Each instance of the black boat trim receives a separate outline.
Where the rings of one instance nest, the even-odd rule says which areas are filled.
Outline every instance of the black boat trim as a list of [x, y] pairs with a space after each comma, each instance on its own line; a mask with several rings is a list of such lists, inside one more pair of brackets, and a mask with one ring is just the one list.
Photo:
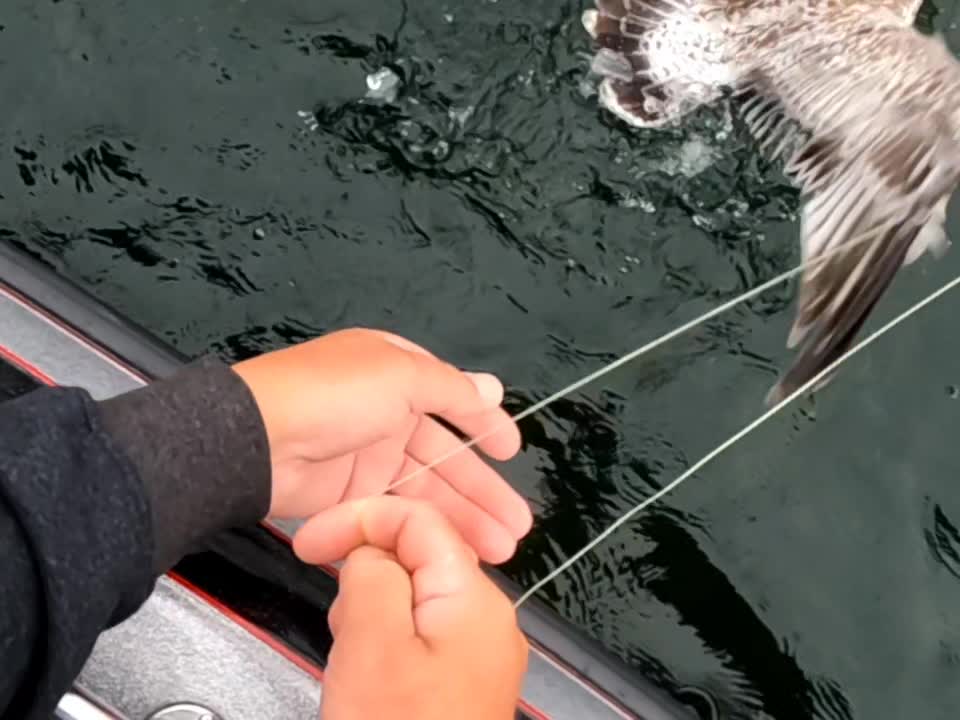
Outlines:
[[146, 381], [169, 376], [179, 370], [189, 359], [135, 323], [120, 315], [76, 285], [57, 273], [56, 269], [11, 246], [0, 242], [0, 282], [16, 292], [28, 304], [43, 311], [54, 322], [65, 325], [78, 336], [87, 340], [96, 346], [99, 353]]

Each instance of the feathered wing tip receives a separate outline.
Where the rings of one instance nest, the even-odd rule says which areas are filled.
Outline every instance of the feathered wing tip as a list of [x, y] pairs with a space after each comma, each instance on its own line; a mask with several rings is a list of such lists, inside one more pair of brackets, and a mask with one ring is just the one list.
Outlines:
[[[723, 39], [738, 61], [744, 120], [767, 154], [786, 160], [786, 173], [798, 183], [805, 199], [801, 234], [803, 262], [811, 263], [802, 274], [796, 317], [787, 346], [800, 348], [791, 366], [767, 397], [768, 404], [784, 399], [843, 356], [901, 266], [912, 262], [926, 250], [940, 256], [949, 244], [943, 231], [944, 207], [960, 176], [960, 146], [955, 139], [953, 114], [960, 105], [960, 66], [941, 40], [921, 35], [908, 26], [879, 25], [869, 17], [827, 8], [822, 17], [807, 17], [799, 24], [759, 38], [754, 31]], [[654, 128], [668, 123], [708, 99], [708, 93], [689, 93], [690, 85], [676, 80], [713, 70], [698, 48], [695, 62], [689, 54], [691, 38], [706, 32], [691, 4], [707, 0], [595, 0], [596, 8], [583, 13], [583, 25], [599, 46], [592, 70], [604, 78], [599, 93], [604, 105], [631, 125]], [[834, 374], [819, 381], [816, 389], [826, 385]]]
[[[781, 402], [822, 373], [845, 354], [852, 347], [859, 332], [900, 266], [901, 262], [891, 262], [884, 272], [881, 268], [866, 282], [862, 297], [871, 299], [859, 307], [852, 305], [835, 315], [828, 324], [821, 323], [813, 334], [810, 327], [803, 328], [803, 333], [807, 333], [807, 339], [788, 369], [766, 395], [765, 404], [770, 407]], [[809, 393], [814, 394], [830, 383], [837, 375], [839, 368], [835, 368], [825, 374], [809, 388]], [[799, 342], [794, 336], [800, 335], [795, 325], [788, 347]], [[828, 298], [832, 291], [824, 289]]]
[[[808, 309], [802, 313], [802, 303], [787, 341], [787, 348], [795, 348], [806, 340], [796, 359], [778, 383], [767, 394], [765, 404], [770, 407], [782, 401], [837, 360], [850, 349], [868, 317], [901, 267], [911, 264], [925, 252], [940, 260], [952, 244], [944, 231], [945, 211], [949, 196], [944, 196], [935, 205], [925, 225], [919, 226], [908, 221], [892, 228], [888, 236], [874, 240], [866, 239], [862, 243], [872, 245], [856, 252], [856, 239], [851, 244], [850, 251], [826, 260], [824, 264], [833, 262], [833, 285], [826, 279], [820, 292], [824, 300], [837, 297], [836, 281], [860, 277], [858, 293], [834, 317], [835, 325], [817, 326], [817, 319], [813, 315], [818, 305], [814, 300], [816, 281], [812, 280], [801, 290], [801, 304], [805, 299]], [[816, 393], [830, 383], [838, 373], [836, 369], [828, 373], [810, 388], [810, 394]], [[842, 328], [848, 328], [843, 336], [838, 333]]]
[[[787, 384], [783, 379], [772, 386], [768, 391], [764, 400], [764, 406], [769, 409], [781, 403], [796, 392], [803, 385], [797, 385]], [[816, 393], [831, 382], [838, 372], [831, 372], [810, 388], [809, 392], [810, 396]]]
[[[846, 353], [900, 268], [928, 250], [935, 255], [942, 254], [948, 244], [943, 228], [945, 203], [960, 177], [960, 148], [954, 136], [952, 114], [960, 82], [960, 66], [927, 38], [910, 29], [862, 27], [854, 23], [841, 29], [826, 26], [819, 35], [811, 28], [786, 52], [767, 51], [758, 55], [761, 64], [750, 79], [742, 116], [767, 152], [786, 159], [786, 172], [801, 188], [804, 201], [801, 231], [802, 255], [807, 266], [801, 276], [796, 315], [787, 344], [798, 351], [791, 365], [765, 398], [768, 405], [777, 404], [816, 377]], [[823, 387], [837, 374], [835, 370], [819, 380], [812, 392]], [[891, 73], [899, 73], [900, 84], [891, 83]], [[927, 92], [915, 92], [921, 83]]]
[[598, 90], [601, 104], [622, 120], [635, 127], [656, 128], [669, 124], [705, 100], [698, 100], [669, 72], [670, 58], [660, 55], [683, 42], [682, 37], [657, 41], [656, 37], [672, 33], [668, 25], [682, 15], [697, 23], [688, 0], [595, 0], [595, 8], [584, 11], [581, 23], [598, 47], [591, 66], [592, 72], [603, 79]]

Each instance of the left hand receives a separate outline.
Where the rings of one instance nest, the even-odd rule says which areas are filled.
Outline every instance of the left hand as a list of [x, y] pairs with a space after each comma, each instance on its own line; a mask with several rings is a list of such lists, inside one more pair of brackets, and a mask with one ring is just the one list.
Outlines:
[[340, 572], [338, 594], [328, 616], [334, 642], [325, 671], [321, 713], [324, 720], [439, 720], [453, 716], [466, 720], [514, 720], [528, 661], [528, 647], [511, 601], [478, 566], [477, 558], [446, 519], [425, 503], [394, 497], [383, 497], [342, 504], [311, 519], [294, 537], [294, 549], [300, 558], [313, 564], [347, 558]]
[[[372, 330], [354, 328], [237, 363], [233, 368], [250, 388], [263, 417], [270, 446], [273, 482], [270, 516], [308, 518], [340, 502], [384, 493], [388, 486], [461, 445], [462, 441], [432, 417], [440, 417], [472, 438], [498, 430], [478, 444], [479, 449], [497, 460], [508, 460], [520, 450], [520, 432], [502, 408], [503, 386], [493, 375], [464, 373], [404, 338]], [[483, 561], [502, 562], [514, 554], [517, 541], [529, 531], [533, 520], [528, 505], [501, 476], [471, 449], [460, 451], [437, 466], [398, 486], [394, 492], [426, 500], [446, 516]]]

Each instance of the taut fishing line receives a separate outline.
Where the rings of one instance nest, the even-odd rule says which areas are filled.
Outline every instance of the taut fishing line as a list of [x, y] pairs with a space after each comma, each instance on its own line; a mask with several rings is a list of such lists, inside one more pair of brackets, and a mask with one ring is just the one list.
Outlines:
[[507, 422], [462, 444], [402, 477], [388, 486], [384, 492], [388, 492], [430, 470], [461, 452], [471, 448], [500, 431], [509, 423], [515, 423], [543, 409], [570, 394], [692, 329], [772, 288], [809, 268], [822, 264], [835, 253], [846, 250], [875, 236], [870, 233], [821, 254], [815, 258], [779, 275], [691, 320], [563, 388], [511, 417]]
[[762, 425], [795, 399], [807, 391], [849, 359], [905, 320], [936, 300], [954, 287], [960, 284], [960, 275], [915, 304], [857, 344], [789, 395], [704, 456], [673, 481], [625, 513], [594, 539], [523, 593], [515, 603], [515, 607], [519, 607], [546, 585], [563, 573], [585, 555], [601, 543], [631, 518], [676, 488], [715, 458]]
[[[626, 512], [593, 540], [524, 592], [514, 604], [519, 607], [606, 539], [631, 518], [669, 493], [714, 459], [767, 421], [798, 397], [807, 392], [854, 355], [858, 353], [895, 327], [960, 284], [960, 275], [912, 306], [850, 349], [789, 395], [711, 451], [669, 484]], [[689, 321], [563, 388], [509, 418], [508, 422], [516, 423], [688, 331], [786, 281], [807, 269], [822, 264], [834, 254], [875, 237], [870, 233], [834, 248], [773, 278]], [[459, 453], [473, 447], [503, 429], [498, 426], [464, 443], [390, 484], [385, 491], [390, 491], [439, 465]]]

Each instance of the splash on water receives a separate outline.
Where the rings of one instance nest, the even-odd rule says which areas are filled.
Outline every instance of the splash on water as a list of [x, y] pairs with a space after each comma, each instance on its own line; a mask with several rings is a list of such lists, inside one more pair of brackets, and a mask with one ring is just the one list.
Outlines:
[[658, 168], [671, 176], [682, 175], [688, 178], [693, 178], [708, 169], [717, 159], [717, 151], [702, 136], [694, 134], [685, 140], [676, 155], [663, 161]]
[[373, 100], [391, 103], [395, 101], [400, 87], [400, 79], [398, 75], [389, 68], [381, 68], [380, 70], [367, 76], [366, 81], [367, 87], [366, 98]]

